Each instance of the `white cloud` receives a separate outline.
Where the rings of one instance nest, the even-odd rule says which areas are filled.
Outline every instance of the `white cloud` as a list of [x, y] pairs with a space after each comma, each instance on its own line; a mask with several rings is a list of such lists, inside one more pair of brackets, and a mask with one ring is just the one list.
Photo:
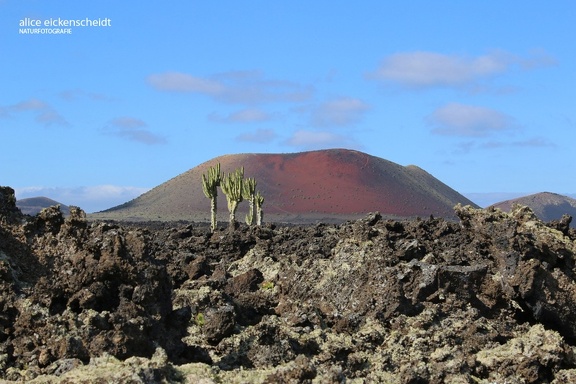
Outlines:
[[55, 125], [68, 126], [69, 124], [64, 117], [52, 109], [47, 109], [42, 111], [36, 116], [35, 120], [38, 122], [48, 126], [55, 124]]
[[485, 137], [499, 132], [511, 130], [518, 127], [513, 118], [503, 113], [489, 108], [467, 105], [456, 103], [450, 103], [434, 111], [427, 119], [430, 125], [433, 127], [432, 132], [436, 134], [447, 135], [473, 137]]
[[17, 199], [21, 199], [33, 197], [47, 197], [66, 205], [73, 205], [78, 206], [89, 213], [104, 210], [122, 204], [135, 198], [148, 191], [150, 188], [130, 186], [102, 185], [97, 186], [77, 187], [53, 187], [35, 186], [15, 188], [15, 192]]
[[209, 119], [216, 122], [227, 123], [257, 123], [269, 121], [272, 119], [272, 115], [262, 110], [254, 108], [249, 108], [247, 109], [243, 109], [229, 114], [225, 116], [223, 116], [217, 113], [213, 113], [209, 115]]
[[523, 58], [518, 58], [518, 63], [523, 69], [528, 70], [557, 65], [558, 63], [556, 59], [543, 50], [534, 50], [529, 57]]
[[26, 100], [13, 105], [10, 108], [14, 111], [39, 111], [51, 108], [46, 103], [40, 100], [35, 98], [31, 98], [31, 99]]
[[537, 53], [525, 58], [501, 51], [495, 51], [487, 54], [474, 57], [459, 55], [453, 55], [423, 51], [396, 53], [385, 58], [377, 70], [370, 74], [369, 77], [388, 83], [398, 84], [404, 86], [417, 88], [434, 87], [457, 87], [473, 85], [480, 80], [498, 75], [510, 70], [515, 66], [525, 69], [532, 69], [555, 64], [554, 59], [542, 52]]
[[259, 129], [254, 132], [250, 133], [244, 133], [236, 137], [237, 141], [245, 142], [262, 143], [267, 143], [273, 141], [277, 136], [273, 129]]
[[124, 129], [116, 132], [113, 134], [119, 137], [127, 139], [127, 140], [141, 143], [149, 145], [164, 144], [168, 141], [165, 138], [157, 135], [147, 130], [141, 129]]
[[145, 127], [148, 125], [142, 120], [137, 118], [129, 117], [118, 117], [118, 118], [111, 119], [110, 124], [117, 127], [125, 129], [133, 129]]
[[311, 124], [320, 127], [332, 127], [347, 126], [355, 124], [360, 121], [364, 114], [369, 110], [369, 106], [361, 100], [354, 98], [337, 98], [339, 99], [330, 100], [312, 108], [311, 115]]
[[149, 145], [164, 144], [168, 141], [164, 137], [157, 135], [147, 129], [147, 124], [141, 119], [130, 117], [118, 117], [110, 121], [104, 129], [104, 133], [111, 135], [137, 142]]
[[31, 112], [36, 114], [35, 121], [47, 127], [52, 125], [69, 126], [69, 124], [63, 116], [59, 114], [56, 110], [47, 103], [37, 98], [33, 98], [8, 106], [0, 106], [0, 117], [9, 118], [15, 113], [17, 114]]
[[148, 82], [155, 88], [159, 90], [168, 91], [189, 92], [200, 93], [215, 96], [222, 94], [225, 90], [225, 86], [220, 82], [183, 73], [175, 72], [169, 72], [161, 74], [153, 74], [148, 77]]
[[198, 93], [213, 98], [218, 101], [240, 104], [257, 104], [275, 102], [299, 102], [310, 98], [313, 90], [309, 87], [287, 81], [265, 79], [259, 71], [232, 71], [218, 74], [207, 77], [200, 77], [189, 74], [177, 72], [170, 72], [150, 75], [147, 79], [148, 83], [157, 90], [192, 93]]
[[287, 140], [283, 143], [290, 146], [299, 147], [306, 149], [322, 149], [339, 147], [346, 148], [354, 148], [359, 149], [359, 145], [352, 138], [330, 132], [322, 131], [314, 131], [298, 130]]

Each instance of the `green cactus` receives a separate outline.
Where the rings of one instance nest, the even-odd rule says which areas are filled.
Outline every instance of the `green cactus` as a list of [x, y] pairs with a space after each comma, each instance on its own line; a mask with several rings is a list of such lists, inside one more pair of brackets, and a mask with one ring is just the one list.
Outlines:
[[256, 223], [259, 227], [260, 226], [262, 225], [263, 213], [262, 206], [264, 202], [264, 198], [261, 194], [259, 190], [255, 195], [254, 197], [254, 201], [256, 208]]
[[252, 226], [254, 223], [254, 217], [251, 211], [250, 211], [246, 214], [245, 219], [245, 221], [247, 225]]
[[245, 168], [241, 167], [231, 174], [227, 174], [222, 180], [220, 185], [227, 198], [228, 208], [230, 215], [230, 220], [229, 222], [230, 228], [234, 229], [236, 227], [236, 223], [235, 214], [239, 203], [243, 201], [243, 193], [244, 169]]
[[211, 231], [214, 232], [217, 226], [217, 187], [220, 186], [223, 176], [220, 170], [220, 165], [219, 163], [214, 167], [210, 167], [207, 175], [203, 174], [202, 177], [202, 184], [204, 193], [207, 198], [211, 199]]
[[255, 192], [257, 183], [254, 178], [246, 178], [243, 183], [243, 198], [249, 202], [249, 210], [246, 216], [246, 222], [249, 226], [253, 224], [255, 215], [254, 212], [255, 207], [254, 206]]

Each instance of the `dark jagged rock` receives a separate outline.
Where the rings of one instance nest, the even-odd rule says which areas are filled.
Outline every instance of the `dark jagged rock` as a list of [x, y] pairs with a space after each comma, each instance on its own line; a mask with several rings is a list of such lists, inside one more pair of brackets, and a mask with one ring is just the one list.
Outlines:
[[339, 225], [240, 227], [233, 233], [223, 229], [211, 235], [207, 226], [187, 223], [122, 225], [108, 222], [87, 222], [84, 212], [74, 206], [66, 219], [55, 206], [23, 222], [11, 202], [9, 190], [3, 190], [0, 230], [0, 380], [21, 382], [35, 378], [40, 382], [122, 382], [137, 379], [141, 382], [339, 382], [356, 379], [371, 382], [491, 382], [562, 383], [576, 378], [576, 272], [575, 268], [576, 238], [567, 218], [557, 223], [541, 223], [528, 208], [517, 206], [509, 213], [456, 206], [459, 223], [436, 218], [402, 221], [385, 220], [377, 214]]
[[21, 220], [22, 216], [21, 211], [17, 208], [16, 203], [15, 190], [9, 187], [0, 187], [0, 223], [13, 224]]

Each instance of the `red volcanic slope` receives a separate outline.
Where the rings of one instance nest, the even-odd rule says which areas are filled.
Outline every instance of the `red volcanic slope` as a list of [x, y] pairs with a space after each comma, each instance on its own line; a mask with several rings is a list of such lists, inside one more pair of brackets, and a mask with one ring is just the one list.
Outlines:
[[[257, 187], [265, 197], [264, 209], [266, 218], [278, 221], [306, 221], [313, 218], [333, 218], [360, 215], [379, 210], [382, 214], [406, 217], [435, 215], [445, 217], [454, 217], [453, 206], [458, 203], [476, 205], [417, 166], [401, 166], [392, 162], [357, 151], [341, 149], [333, 149], [289, 154], [241, 154], [220, 156], [202, 164], [162, 184], [132, 201], [105, 212], [127, 218], [189, 219], [195, 215], [201, 215], [203, 219], [208, 219], [209, 202], [202, 192], [201, 175], [219, 162], [224, 173], [231, 172], [244, 165], [246, 177], [256, 177]], [[219, 190], [219, 220], [227, 220], [226, 199]], [[246, 212], [247, 203], [242, 203], [239, 212]]]

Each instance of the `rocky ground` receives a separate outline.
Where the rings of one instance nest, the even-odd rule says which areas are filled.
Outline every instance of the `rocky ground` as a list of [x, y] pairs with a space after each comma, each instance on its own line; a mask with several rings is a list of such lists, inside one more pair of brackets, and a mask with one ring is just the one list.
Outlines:
[[385, 220], [375, 213], [355, 222], [301, 226], [268, 225], [254, 228], [221, 229], [212, 235], [205, 224], [123, 224], [87, 221], [83, 211], [73, 207], [65, 220], [58, 208], [47, 208], [35, 217], [25, 217], [16, 209], [13, 189], [0, 187], [0, 381], [43, 383], [367, 383], [561, 383], [576, 382], [576, 232], [569, 228], [570, 217], [545, 225], [528, 208], [517, 206], [510, 213], [456, 206], [457, 222], [434, 218], [406, 221]]

